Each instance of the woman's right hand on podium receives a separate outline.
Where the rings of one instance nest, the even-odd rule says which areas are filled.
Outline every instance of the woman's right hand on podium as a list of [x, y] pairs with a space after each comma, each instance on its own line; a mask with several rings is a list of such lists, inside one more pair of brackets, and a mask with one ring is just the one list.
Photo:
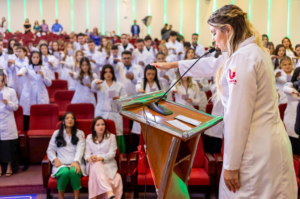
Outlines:
[[149, 65], [155, 66], [155, 67], [160, 69], [163, 70], [168, 70], [174, 68], [178, 68], [178, 62], [171, 62], [169, 63], [152, 63]]

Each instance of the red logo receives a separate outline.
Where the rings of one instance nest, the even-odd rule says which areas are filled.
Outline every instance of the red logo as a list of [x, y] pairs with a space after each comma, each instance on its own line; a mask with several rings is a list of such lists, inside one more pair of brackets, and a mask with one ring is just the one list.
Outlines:
[[234, 68], [231, 72], [231, 69], [229, 69], [229, 79], [230, 77], [229, 83], [234, 84], [238, 83], [237, 82], [235, 76], [236, 78], [236, 68]]

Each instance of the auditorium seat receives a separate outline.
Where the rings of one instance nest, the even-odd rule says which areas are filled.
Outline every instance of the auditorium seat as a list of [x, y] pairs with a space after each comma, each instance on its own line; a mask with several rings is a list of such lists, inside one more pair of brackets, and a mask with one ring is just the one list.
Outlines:
[[76, 92], [74, 91], [56, 91], [54, 97], [54, 103], [58, 105], [59, 109], [59, 116], [61, 117], [66, 113], [67, 107], [71, 102], [74, 94]]
[[210, 97], [211, 98], [212, 97], [212, 93], [211, 90], [207, 90], [209, 91], [205, 92], [207, 97], [208, 103], [212, 102], [211, 101]]
[[297, 182], [298, 188], [300, 188], [300, 180], [299, 176], [300, 177], [299, 173], [300, 161], [300, 156], [294, 154], [293, 157], [294, 166]]
[[59, 79], [59, 75], [58, 72], [55, 72], [55, 80], [58, 80]]
[[80, 103], [76, 104], [68, 104], [67, 107], [66, 111], [68, 112], [72, 112], [75, 115], [76, 119], [93, 119], [94, 117], [94, 112], [95, 108], [93, 104], [89, 103]]
[[45, 154], [51, 137], [53, 133], [56, 129], [56, 125], [59, 120], [59, 110], [57, 104], [42, 104], [38, 105], [32, 105], [30, 111], [30, 118], [29, 129], [27, 133], [28, 138], [29, 158], [30, 163], [39, 163], [42, 161]]
[[28, 153], [27, 138], [27, 132], [24, 131], [24, 121], [23, 110], [22, 106], [19, 105], [18, 109], [15, 112], [14, 110], [14, 115], [17, 129], [19, 138], [20, 152], [21, 157], [24, 158], [28, 157]]
[[206, 107], [206, 113], [211, 114], [212, 112], [213, 107], [213, 103], [211, 102], [207, 104]]
[[[188, 187], [189, 191], [196, 192], [200, 192], [204, 191], [208, 195], [210, 195], [210, 192], [214, 190], [215, 186], [215, 159], [211, 154], [205, 153], [203, 147], [202, 138], [200, 137], [193, 164], [190, 176], [188, 183]], [[147, 185], [150, 185], [150, 188], [154, 186], [154, 181], [151, 174], [151, 170], [147, 161], [147, 171], [145, 172], [145, 165], [144, 161], [140, 160], [140, 155], [142, 158], [145, 154], [143, 147], [138, 147], [139, 150], [130, 154], [129, 154], [128, 158], [136, 164], [128, 163], [127, 168], [130, 168], [128, 172], [130, 173], [132, 179], [131, 182], [136, 182], [136, 185], [133, 185], [135, 194], [136, 196], [138, 192], [143, 191], [145, 184], [145, 174], [146, 172], [146, 181]], [[141, 133], [139, 146], [144, 146], [145, 143]], [[134, 172], [132, 168], [136, 168], [137, 173], [138, 174], [134, 175], [130, 172]], [[133, 178], [137, 178], [136, 180]]]
[[279, 104], [279, 108], [280, 116], [283, 122], [284, 118], [284, 113], [286, 109], [287, 105], [288, 104]]
[[50, 103], [54, 103], [54, 96], [56, 91], [62, 90], [67, 91], [68, 89], [68, 82], [65, 80], [52, 80], [52, 85], [49, 87], [47, 87]]
[[123, 134], [125, 135], [129, 135], [131, 133], [130, 126], [130, 120], [128, 118], [122, 117], [123, 119]]
[[215, 155], [214, 156], [216, 163], [216, 187], [217, 189], [215, 190], [219, 191], [218, 190], [220, 179], [221, 174], [223, 165], [223, 161], [224, 145], [224, 139], [223, 137], [222, 145], [220, 153], [213, 154]]
[[[51, 172], [52, 166], [46, 154], [42, 162], [42, 169], [43, 185], [47, 190], [47, 198], [52, 198], [51, 193], [51, 189], [57, 190], [57, 179], [51, 177]], [[115, 158], [118, 165], [118, 172], [121, 175], [123, 183], [123, 190], [126, 184], [127, 164], [127, 158], [125, 153], [123, 154], [119, 154], [119, 150], [118, 148], [116, 154]], [[78, 129], [82, 130], [84, 131], [86, 136], [91, 133], [91, 126], [92, 120], [77, 120]], [[112, 134], [116, 135], [116, 130], [114, 122], [111, 120], [104, 120], [106, 121], [107, 129]], [[83, 188], [87, 188], [88, 186], [89, 177], [84, 175], [81, 179], [81, 185]], [[60, 122], [56, 124], [60, 126]], [[70, 187], [70, 185], [67, 186]]]

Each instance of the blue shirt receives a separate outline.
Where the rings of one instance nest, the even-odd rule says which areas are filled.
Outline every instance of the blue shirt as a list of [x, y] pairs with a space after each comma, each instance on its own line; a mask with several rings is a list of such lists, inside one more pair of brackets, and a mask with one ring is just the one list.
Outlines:
[[[55, 24], [57, 23], [53, 24], [52, 29], [51, 28], [52, 32], [62, 32], [63, 30], [63, 26], [62, 28], [61, 24]], [[60, 31], [60, 29], [61, 29], [61, 30]]]
[[94, 40], [95, 43], [98, 47], [101, 43], [101, 36], [96, 35], [93, 33], [94, 34], [90, 34], [90, 39]]
[[137, 25], [134, 25], [133, 28], [134, 32], [133, 30], [134, 34], [134, 35], [138, 35], [138, 30]]

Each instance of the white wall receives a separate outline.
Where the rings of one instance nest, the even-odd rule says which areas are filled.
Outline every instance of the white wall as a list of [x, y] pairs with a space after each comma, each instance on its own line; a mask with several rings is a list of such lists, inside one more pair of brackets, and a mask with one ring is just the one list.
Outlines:
[[[74, 22], [74, 32], [85, 32], [86, 27], [91, 31], [96, 26], [101, 33], [102, 29], [102, 1], [104, 1], [104, 11], [105, 31], [115, 31], [117, 34], [117, 24], [118, 20], [117, 9], [118, 1], [120, 10], [119, 16], [120, 26], [120, 33], [130, 33], [130, 28], [133, 20], [132, 9], [132, 0], [73, 0]], [[281, 42], [282, 38], [286, 36], [287, 32], [287, 28], [288, 0], [271, 0], [270, 29], [270, 39], [275, 45]], [[36, 20], [45, 19], [51, 28], [55, 20], [55, 0], [42, 0], [42, 16], [40, 16], [40, 9], [39, 0], [26, 0], [26, 10], [27, 16], [32, 24]], [[199, 42], [205, 46], [210, 45], [212, 37], [209, 28], [206, 22], [213, 10], [213, 0], [200, 0], [199, 11]], [[192, 33], [196, 33], [196, 18], [197, 0], [182, 0], [183, 11], [182, 18], [182, 33], [188, 42]], [[252, 0], [252, 22], [261, 34], [267, 33], [268, 15], [268, 0]], [[160, 38], [160, 32], [164, 22], [164, 0], [150, 0], [152, 20], [151, 27], [150, 26], [152, 38]], [[299, 10], [300, 6], [300, 0], [291, 0], [290, 15], [290, 37], [294, 46], [300, 43], [300, 29], [299, 22], [300, 14]], [[24, 0], [10, 0], [11, 24], [10, 22], [11, 31], [14, 32], [18, 30], [23, 31], [24, 13]], [[58, 13], [59, 21], [67, 32], [71, 32], [71, 0], [58, 0]], [[167, 23], [172, 24], [174, 30], [180, 31], [180, 0], [167, 0]], [[135, 17], [141, 29], [142, 34], [139, 36], [143, 37], [148, 34], [148, 29], [141, 21], [144, 17], [148, 15], [148, 0], [135, 0]], [[240, 7], [248, 13], [249, 5], [249, 0], [234, 0], [234, 4]], [[0, 15], [7, 17], [7, 0], [0, 0]], [[231, 0], [215, 0], [218, 8], [231, 3]], [[87, 15], [89, 16], [89, 27], [87, 27]], [[88, 1], [88, 9], [86, 6]]]

